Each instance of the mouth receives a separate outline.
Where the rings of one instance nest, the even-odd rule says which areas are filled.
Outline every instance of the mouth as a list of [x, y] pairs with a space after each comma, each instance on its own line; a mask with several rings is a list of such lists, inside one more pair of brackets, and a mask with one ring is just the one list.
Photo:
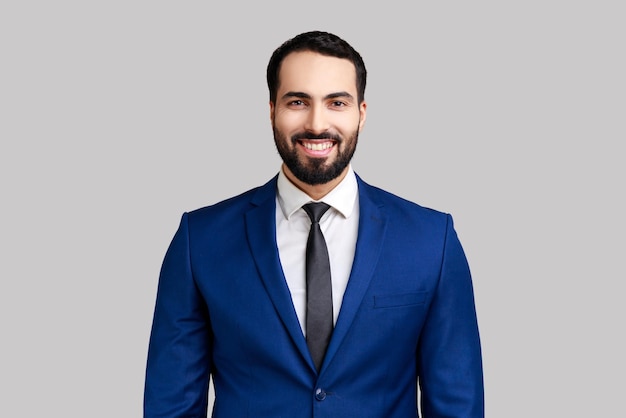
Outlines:
[[312, 157], [319, 158], [326, 157], [331, 153], [337, 142], [331, 139], [315, 140], [316, 141], [303, 139], [296, 141], [303, 149], [306, 154]]
[[305, 148], [310, 151], [324, 151], [331, 148], [335, 145], [335, 141], [331, 140], [312, 141], [300, 140], [299, 143]]

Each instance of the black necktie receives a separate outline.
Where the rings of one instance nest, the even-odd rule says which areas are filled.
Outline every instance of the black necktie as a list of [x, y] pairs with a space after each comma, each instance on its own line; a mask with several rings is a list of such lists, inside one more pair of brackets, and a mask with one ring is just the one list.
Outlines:
[[319, 224], [320, 219], [330, 206], [322, 202], [305, 204], [303, 208], [310, 218], [312, 222], [308, 238], [306, 252], [306, 291], [307, 297], [306, 320], [306, 341], [318, 371], [320, 369], [333, 329], [333, 317], [332, 294], [330, 264], [326, 243]]

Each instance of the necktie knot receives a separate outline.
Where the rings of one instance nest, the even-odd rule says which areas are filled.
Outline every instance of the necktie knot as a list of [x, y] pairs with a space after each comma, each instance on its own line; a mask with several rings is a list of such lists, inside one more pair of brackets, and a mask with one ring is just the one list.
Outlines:
[[318, 223], [323, 215], [330, 207], [328, 204], [321, 202], [313, 202], [306, 204], [302, 207], [308, 215], [312, 223]]

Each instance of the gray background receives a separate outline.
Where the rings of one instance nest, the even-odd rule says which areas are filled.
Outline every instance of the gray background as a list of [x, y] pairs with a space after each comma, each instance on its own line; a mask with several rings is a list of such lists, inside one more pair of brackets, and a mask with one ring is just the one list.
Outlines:
[[421, 204], [452, 213], [473, 272], [484, 354], [487, 411], [489, 417], [602, 417], [623, 414], [625, 361], [623, 288], [625, 219], [623, 150], [626, 83], [624, 8], [619, 1], [505, 1], [383, 2], [366, 7], [363, 2], [230, 2], [228, 6], [196, 2], [130, 1], [5, 1], [0, 6], [0, 172], [1, 176], [0, 261], [0, 417], [140, 417], [145, 359], [160, 263], [183, 212], [215, 202], [265, 182], [278, 171], [279, 160], [272, 141], [264, 71], [271, 52], [286, 39], [308, 29], [335, 31], [361, 52], [368, 68], [368, 118], [353, 165], [365, 180]]

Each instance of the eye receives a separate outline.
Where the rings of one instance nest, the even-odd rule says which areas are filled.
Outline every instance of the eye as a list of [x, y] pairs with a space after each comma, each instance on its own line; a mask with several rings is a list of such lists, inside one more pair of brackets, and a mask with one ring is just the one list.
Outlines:
[[331, 103], [332, 108], [333, 107], [345, 107], [347, 104], [345, 102], [337, 100], [333, 101]]
[[304, 106], [305, 103], [301, 100], [297, 99], [299, 100], [293, 100], [289, 102], [288, 101], [288, 106], [298, 107], [300, 106]]

